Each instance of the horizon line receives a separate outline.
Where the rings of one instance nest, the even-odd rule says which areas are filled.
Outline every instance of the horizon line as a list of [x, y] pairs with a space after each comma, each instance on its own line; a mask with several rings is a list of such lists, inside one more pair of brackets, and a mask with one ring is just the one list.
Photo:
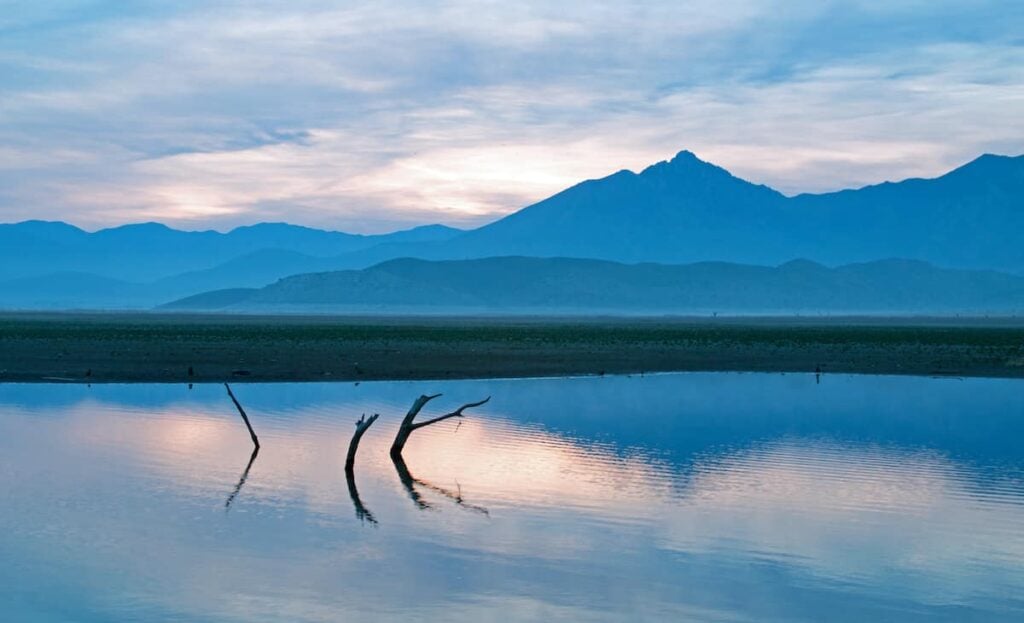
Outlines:
[[580, 180], [548, 196], [500, 215], [495, 219], [471, 228], [458, 227], [441, 222], [425, 222], [405, 227], [368, 233], [357, 233], [336, 229], [331, 229], [289, 221], [259, 221], [238, 225], [225, 229], [210, 227], [203, 229], [186, 229], [155, 220], [130, 221], [91, 230], [68, 220], [53, 220], [42, 218], [25, 219], [20, 221], [0, 222], [0, 226], [15, 226], [33, 223], [55, 224], [68, 226], [89, 235], [124, 228], [156, 225], [181, 233], [214, 233], [226, 235], [242, 229], [268, 225], [281, 225], [360, 237], [372, 237], [407, 232], [429, 227], [442, 227], [463, 232], [470, 232], [487, 226], [583, 184], [605, 180], [623, 173], [628, 173], [634, 176], [641, 176], [649, 170], [661, 165], [670, 164], [681, 156], [688, 155], [701, 163], [724, 171], [736, 179], [772, 190], [787, 199], [808, 196], [824, 196], [848, 192], [856, 192], [875, 187], [915, 181], [938, 180], [986, 158], [1013, 159], [1024, 158], [1024, 153], [1015, 155], [984, 152], [958, 165], [932, 177], [909, 177], [897, 180], [888, 179], [860, 186], [842, 188], [823, 192], [802, 192], [787, 194], [767, 184], [756, 182], [737, 176], [727, 169], [709, 160], [705, 160], [689, 149], [681, 149], [670, 158], [651, 163], [638, 171], [630, 169], [620, 169], [601, 177]]

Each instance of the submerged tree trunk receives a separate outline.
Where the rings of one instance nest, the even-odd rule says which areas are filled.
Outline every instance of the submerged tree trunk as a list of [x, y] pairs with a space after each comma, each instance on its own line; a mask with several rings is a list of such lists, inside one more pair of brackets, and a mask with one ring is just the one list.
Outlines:
[[426, 403], [435, 398], [439, 397], [441, 394], [433, 395], [422, 395], [416, 399], [401, 423], [390, 450], [390, 454], [392, 458], [399, 457], [412, 431], [412, 423], [416, 416]]
[[401, 423], [390, 450], [391, 459], [398, 460], [410, 435], [417, 429], [455, 417], [463, 417], [464, 410], [482, 405], [489, 401], [489, 397], [480, 401], [463, 405], [453, 412], [422, 422], [414, 422], [417, 415], [428, 402], [440, 396], [441, 394], [423, 395], [416, 399]]
[[257, 451], [260, 447], [260, 444], [256, 434], [251, 425], [246, 413], [241, 405], [234, 395], [230, 387], [227, 383], [223, 383], [226, 389], [228, 394], [241, 416], [250, 434], [252, 440]]
[[350, 441], [345, 466], [346, 480], [350, 496], [354, 506], [357, 518], [361, 521], [367, 521], [374, 525], [378, 522], [373, 515], [362, 502], [355, 482], [354, 471], [354, 464], [359, 444], [363, 435], [378, 418], [380, 414], [374, 414], [367, 418], [364, 413], [359, 420], [355, 423], [356, 429]]
[[345, 466], [346, 473], [352, 473], [354, 468], [354, 463], [358, 446], [363, 435], [374, 422], [379, 418], [379, 414], [372, 414], [368, 420], [364, 414], [356, 423], [356, 429], [350, 441]]

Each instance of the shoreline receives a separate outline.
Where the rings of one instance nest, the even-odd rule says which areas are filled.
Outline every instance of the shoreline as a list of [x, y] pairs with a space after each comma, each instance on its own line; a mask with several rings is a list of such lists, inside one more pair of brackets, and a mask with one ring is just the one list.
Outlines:
[[527, 378], [680, 372], [717, 372], [839, 373], [963, 377], [1024, 378], [1024, 319], [802, 318], [534, 318], [224, 316], [122, 313], [0, 313], [0, 382], [127, 383], [283, 382]]
[[[670, 370], [634, 372], [607, 372], [603, 374], [579, 373], [507, 376], [423, 377], [402, 377], [398, 378], [376, 377], [352, 379], [326, 377], [310, 378], [207, 378], [187, 380], [132, 378], [108, 378], [104, 379], [84, 378], [46, 377], [13, 380], [0, 378], [0, 389], [6, 385], [109, 385], [195, 385], [296, 384], [418, 382], [471, 381], [567, 380], [595, 378], [625, 378], [691, 374], [782, 375], [799, 375], [816, 376], [815, 371], [774, 369], [701, 369]], [[834, 371], [820, 372], [821, 379], [830, 376], [859, 376], [904, 377], [956, 380], [973, 379], [1006, 380], [1024, 379], [1024, 374], [1019, 375], [934, 373], [925, 373], [917, 371]]]

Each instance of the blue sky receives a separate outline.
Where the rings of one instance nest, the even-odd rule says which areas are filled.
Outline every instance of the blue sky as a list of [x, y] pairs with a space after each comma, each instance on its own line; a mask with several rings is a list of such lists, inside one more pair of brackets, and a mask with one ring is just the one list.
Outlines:
[[0, 221], [62, 219], [90, 228], [152, 219], [191, 229], [280, 220], [350, 231], [375, 232], [432, 221], [467, 227], [491, 220], [579, 181], [627, 168], [636, 170], [687, 148], [743, 177], [790, 193], [828, 190], [914, 176], [935, 176], [984, 152], [1024, 153], [1024, 2], [896, 0], [886, 2], [809, 0], [709, 0], [631, 3], [472, 2], [178, 1], [0, 0]]

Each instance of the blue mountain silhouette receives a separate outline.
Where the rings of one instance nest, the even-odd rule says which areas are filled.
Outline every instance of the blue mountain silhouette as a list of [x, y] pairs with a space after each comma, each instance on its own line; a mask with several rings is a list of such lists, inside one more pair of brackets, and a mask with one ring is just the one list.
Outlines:
[[772, 267], [710, 262], [683, 265], [623, 264], [600, 260], [555, 258], [497, 257], [484, 259], [435, 261], [399, 258], [366, 269], [295, 275], [258, 289], [219, 290], [192, 296], [163, 306], [169, 310], [320, 311], [406, 313], [426, 312], [583, 313], [888, 313], [1024, 313], [1024, 277], [995, 272], [940, 269], [920, 261], [886, 260], [830, 268], [803, 259]]
[[622, 261], [691, 262], [713, 260], [774, 265], [801, 256], [831, 265], [892, 257], [916, 259], [952, 267], [1024, 271], [1024, 245], [1019, 232], [1024, 231], [1024, 157], [983, 156], [937, 179], [915, 179], [826, 194], [787, 197], [767, 187], [746, 182], [684, 150], [670, 161], [656, 164], [637, 174], [625, 170], [601, 179], [584, 182], [489, 225], [467, 233], [446, 246], [448, 256], [466, 258], [500, 254], [584, 257]]
[[672, 264], [715, 262], [776, 266], [799, 257], [834, 266], [892, 258], [922, 261], [946, 268], [995, 270], [1024, 274], [1024, 157], [984, 155], [938, 178], [906, 180], [831, 193], [786, 196], [766, 186], [747, 182], [685, 150], [668, 161], [657, 163], [638, 173], [624, 171], [581, 183], [478, 229], [465, 232], [437, 225], [383, 235], [365, 236], [278, 223], [263, 223], [222, 233], [178, 231], [157, 223], [132, 224], [90, 233], [64, 223], [33, 221], [0, 226], [0, 307], [145, 306], [209, 290], [259, 287], [293, 274], [364, 268], [393, 259], [459, 260], [503, 256], [555, 257]]

